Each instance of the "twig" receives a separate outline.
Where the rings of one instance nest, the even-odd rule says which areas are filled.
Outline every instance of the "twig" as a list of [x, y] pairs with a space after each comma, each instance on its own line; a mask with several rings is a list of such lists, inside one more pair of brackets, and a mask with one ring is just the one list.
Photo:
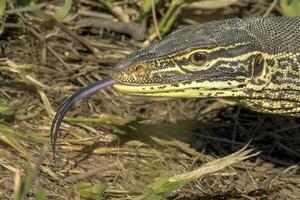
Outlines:
[[273, 2], [272, 3], [263, 15], [263, 17], [265, 17], [269, 15], [270, 13], [274, 8], [277, 4], [278, 2], [278, 0], [273, 0]]
[[103, 28], [117, 32], [122, 33], [129, 35], [134, 39], [140, 41], [144, 40], [146, 36], [146, 32], [145, 28], [140, 25], [141, 24], [133, 23], [121, 22], [117, 22], [110, 20], [104, 20], [106, 19], [101, 20], [88, 18], [83, 19], [79, 20], [78, 25], [76, 28], [81, 27], [86, 27]]
[[154, 0], [151, 0], [152, 8], [152, 14], [155, 30], [157, 35], [160, 40], [162, 38], [160, 32], [158, 25], [156, 14], [155, 4]]

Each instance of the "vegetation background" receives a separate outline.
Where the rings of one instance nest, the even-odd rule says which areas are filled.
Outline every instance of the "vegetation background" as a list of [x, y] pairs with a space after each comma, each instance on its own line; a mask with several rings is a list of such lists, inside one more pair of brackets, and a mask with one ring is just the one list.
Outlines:
[[82, 87], [109, 76], [114, 65], [126, 55], [135, 50], [148, 45], [180, 26], [234, 17], [291, 15], [300, 16], [300, 0], [294, 0], [131, 0], [53, 0], [49, 1], [37, 0], [0, 0], [0, 15], [1, 19], [0, 34], [0, 177], [0, 199], [146, 199], [150, 200], [167, 199], [300, 199], [300, 173], [299, 166], [300, 154], [299, 119], [254, 113], [226, 99], [161, 99], [139, 98], [120, 94], [111, 88], [105, 89], [73, 106], [61, 127], [61, 136], [58, 143], [58, 156], [54, 161], [50, 145], [49, 131], [54, 114], [63, 100]]

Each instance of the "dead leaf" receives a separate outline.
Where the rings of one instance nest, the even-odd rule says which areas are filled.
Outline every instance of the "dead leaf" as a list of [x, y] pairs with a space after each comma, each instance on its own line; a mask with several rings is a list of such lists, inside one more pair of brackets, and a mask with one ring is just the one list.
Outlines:
[[225, 7], [230, 5], [238, 1], [239, 0], [202, 0], [204, 1], [199, 1], [192, 3], [189, 6], [188, 4], [188, 8], [193, 8], [210, 9], [216, 9]]

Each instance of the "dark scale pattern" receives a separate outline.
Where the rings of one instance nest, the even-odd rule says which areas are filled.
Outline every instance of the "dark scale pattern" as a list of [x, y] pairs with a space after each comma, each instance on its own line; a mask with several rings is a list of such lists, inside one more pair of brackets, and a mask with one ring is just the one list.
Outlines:
[[284, 56], [281, 58], [277, 59], [278, 64], [277, 65], [278, 69], [274, 72], [273, 73], [272, 78], [271, 78], [273, 83], [279, 86], [282, 85], [293, 85], [295, 90], [300, 90], [300, 64], [297, 59], [297, 57], [289, 56]]
[[251, 19], [244, 22], [248, 31], [249, 35], [253, 36], [260, 44], [260, 45], [265, 52], [273, 54], [292, 52], [300, 52], [300, 17], [271, 17], [269, 18], [254, 18], [251, 24]]
[[290, 52], [300, 52], [300, 17], [267, 17], [265, 18], [248, 18], [242, 19], [236, 18], [225, 20], [208, 22], [208, 23], [193, 25], [184, 27], [177, 30], [167, 36], [162, 40], [152, 44], [149, 47], [138, 50], [126, 57], [115, 69], [115, 71], [121, 70], [141, 62], [162, 57], [190, 49], [194, 47], [217, 46], [223, 46], [240, 43], [247, 42], [253, 43], [252, 50], [261, 50], [267, 53], [274, 54]]

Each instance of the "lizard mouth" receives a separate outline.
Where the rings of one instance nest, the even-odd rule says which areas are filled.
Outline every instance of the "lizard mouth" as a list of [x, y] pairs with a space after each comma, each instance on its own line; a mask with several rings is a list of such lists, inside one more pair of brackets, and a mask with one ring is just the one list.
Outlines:
[[119, 82], [113, 85], [114, 88], [119, 91], [124, 93], [133, 95], [150, 96], [173, 97], [195, 97], [199, 98], [204, 97], [202, 98], [209, 97], [215, 97], [234, 96], [242, 91], [241, 82], [237, 81], [234, 81], [229, 84], [226, 82], [221, 81], [219, 82], [212, 82], [205, 80], [201, 81], [180, 82], [169, 84], [152, 84], [138, 85], [130, 84]]

